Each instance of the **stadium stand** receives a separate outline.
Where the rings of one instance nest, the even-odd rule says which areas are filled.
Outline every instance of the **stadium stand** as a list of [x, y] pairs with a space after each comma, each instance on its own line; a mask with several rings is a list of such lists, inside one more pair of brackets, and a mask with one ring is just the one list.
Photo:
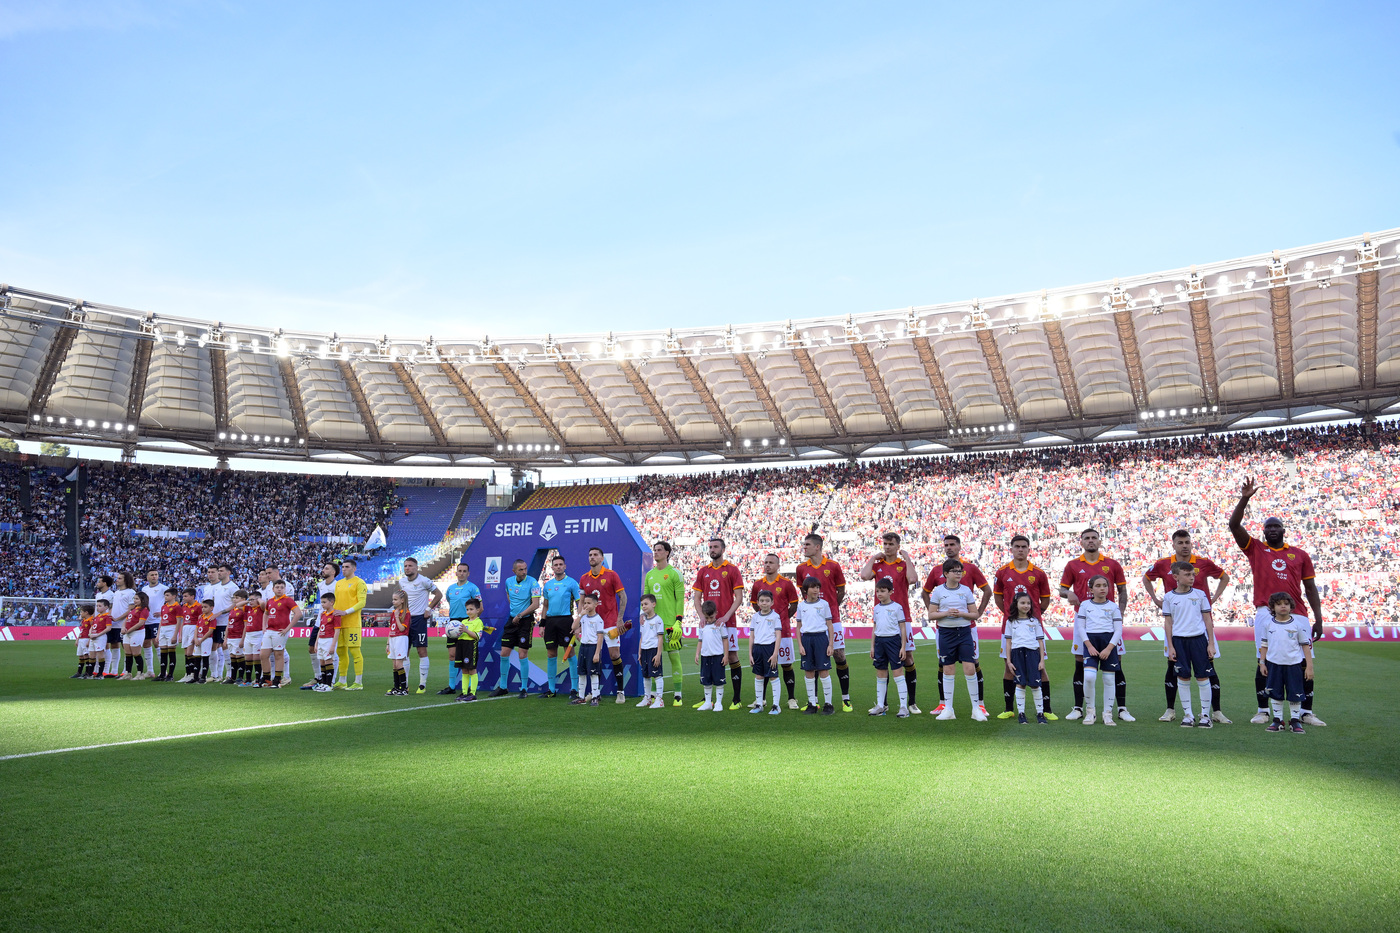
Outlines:
[[395, 490], [397, 502], [393, 512], [393, 527], [389, 534], [387, 547], [360, 569], [361, 576], [370, 583], [395, 576], [400, 572], [404, 560], [441, 541], [448, 532], [462, 500], [469, 497], [471, 489], [458, 486], [414, 486], [400, 485]]
[[597, 484], [561, 485], [542, 486], [536, 489], [518, 508], [522, 509], [556, 508], [620, 504], [632, 485], [622, 481]]

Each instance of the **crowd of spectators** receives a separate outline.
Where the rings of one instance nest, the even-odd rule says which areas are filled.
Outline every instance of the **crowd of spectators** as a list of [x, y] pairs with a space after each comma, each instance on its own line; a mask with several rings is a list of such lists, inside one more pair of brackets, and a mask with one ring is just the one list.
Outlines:
[[[64, 544], [64, 492], [66, 485], [61, 474], [49, 469], [26, 470], [16, 463], [0, 462], [0, 521], [12, 528], [0, 532], [0, 565], [5, 571], [0, 577], [0, 597], [18, 596], [52, 598], [70, 595], [77, 582], [70, 555]], [[34, 616], [40, 609], [12, 604], [4, 613], [7, 618]], [[30, 508], [25, 511], [22, 492], [26, 471], [30, 490]]]

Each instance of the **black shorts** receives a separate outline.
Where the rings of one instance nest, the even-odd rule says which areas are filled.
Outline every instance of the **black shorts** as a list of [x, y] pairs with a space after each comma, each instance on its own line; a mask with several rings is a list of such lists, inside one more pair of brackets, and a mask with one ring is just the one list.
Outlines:
[[107, 643], [108, 647], [116, 647], [122, 643], [122, 636], [119, 628], [114, 627], [107, 632]]
[[502, 654], [517, 648], [528, 651], [532, 645], [534, 624], [533, 617], [518, 621], [513, 621], [504, 627], [500, 645], [500, 650]]
[[217, 645], [226, 643], [226, 632], [227, 626], [216, 626], [212, 636], [212, 644]]
[[1094, 649], [1099, 650], [1113, 646], [1108, 658], [1102, 659], [1086, 653], [1083, 658], [1085, 668], [1096, 669], [1108, 672], [1117, 672], [1121, 670], [1121, 659], [1112, 633], [1088, 633], [1086, 639]]
[[902, 669], [902, 662], [899, 656], [906, 640], [898, 635], [875, 636], [872, 646], [873, 660], [873, 666], [878, 670], [897, 670]]
[[1304, 680], [1305, 666], [1302, 662], [1289, 665], [1266, 662], [1267, 673], [1266, 684], [1267, 695], [1274, 700], [1292, 702], [1301, 702], [1304, 698]]
[[1014, 674], [1014, 682], [1018, 685], [1025, 687], [1037, 688], [1041, 686], [1040, 667], [1040, 648], [1013, 648], [1010, 652], [1010, 660]]
[[145, 626], [145, 638], [149, 640], [157, 639], [159, 634], [159, 623], [147, 623]]
[[701, 657], [701, 682], [703, 686], [725, 686], [725, 667], [723, 655], [711, 655]]
[[1197, 679], [1207, 679], [1214, 673], [1212, 660], [1209, 654], [1209, 641], [1205, 633], [1193, 636], [1173, 636], [1172, 642], [1176, 655], [1177, 680], [1191, 680], [1193, 670]]
[[466, 638], [460, 638], [455, 642], [457, 661], [466, 668], [476, 668], [478, 663], [478, 655], [480, 639]]
[[545, 618], [543, 628], [543, 640], [546, 648], [560, 648], [567, 647], [572, 637], [573, 617], [568, 615], [561, 616], [549, 616]]
[[418, 615], [410, 618], [408, 635], [410, 648], [427, 648], [428, 626], [426, 616]]
[[947, 666], [959, 663], [977, 663], [977, 636], [975, 626], [968, 626], [939, 626], [937, 630], [937, 648], [940, 665]]
[[755, 677], [765, 679], [773, 678], [778, 676], [778, 665], [772, 663], [774, 644], [766, 644], [752, 643], [751, 648], [751, 671]]
[[[603, 665], [601, 658], [602, 652], [598, 661], [594, 660], [595, 651], [599, 650], [598, 643], [591, 644], [581, 643], [578, 647], [576, 656], [580, 675], [601, 676]], [[602, 651], [606, 652], [606, 648], [604, 644]]]
[[663, 676], [662, 664], [656, 662], [658, 648], [639, 648], [638, 662], [641, 676], [645, 678], [653, 678]]
[[830, 670], [832, 665], [832, 658], [826, 654], [830, 642], [826, 631], [800, 634], [800, 641], [803, 652], [801, 663], [802, 670], [808, 672], [818, 672]]

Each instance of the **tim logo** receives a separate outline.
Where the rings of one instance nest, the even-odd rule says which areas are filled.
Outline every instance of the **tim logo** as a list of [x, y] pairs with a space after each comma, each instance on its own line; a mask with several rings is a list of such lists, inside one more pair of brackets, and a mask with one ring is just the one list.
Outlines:
[[580, 519], [566, 519], [564, 532], [568, 534], [589, 533], [600, 533], [608, 531], [608, 518], [584, 518]]
[[558, 535], [557, 527], [552, 515], [548, 515], [542, 525], [539, 533], [539, 537], [546, 542], [550, 541]]

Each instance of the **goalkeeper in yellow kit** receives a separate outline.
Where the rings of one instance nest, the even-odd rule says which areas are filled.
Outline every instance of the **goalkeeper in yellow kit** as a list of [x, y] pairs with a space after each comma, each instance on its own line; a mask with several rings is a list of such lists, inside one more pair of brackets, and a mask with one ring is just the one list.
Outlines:
[[671, 545], [665, 541], [658, 541], [653, 545], [654, 567], [645, 575], [642, 593], [652, 595], [656, 601], [656, 615], [665, 622], [664, 646], [671, 669], [674, 696], [673, 706], [682, 706], [683, 673], [680, 650], [683, 646], [682, 621], [687, 595], [686, 587], [679, 573], [670, 565]]
[[[339, 620], [337, 651], [340, 677], [335, 685], [335, 689], [363, 690], [363, 658], [361, 647], [361, 611], [367, 603], [367, 588], [365, 582], [356, 575], [357, 563], [350, 558], [342, 561], [342, 578], [336, 582], [334, 590], [334, 611]], [[354, 682], [346, 687], [347, 655], [354, 668]]]

